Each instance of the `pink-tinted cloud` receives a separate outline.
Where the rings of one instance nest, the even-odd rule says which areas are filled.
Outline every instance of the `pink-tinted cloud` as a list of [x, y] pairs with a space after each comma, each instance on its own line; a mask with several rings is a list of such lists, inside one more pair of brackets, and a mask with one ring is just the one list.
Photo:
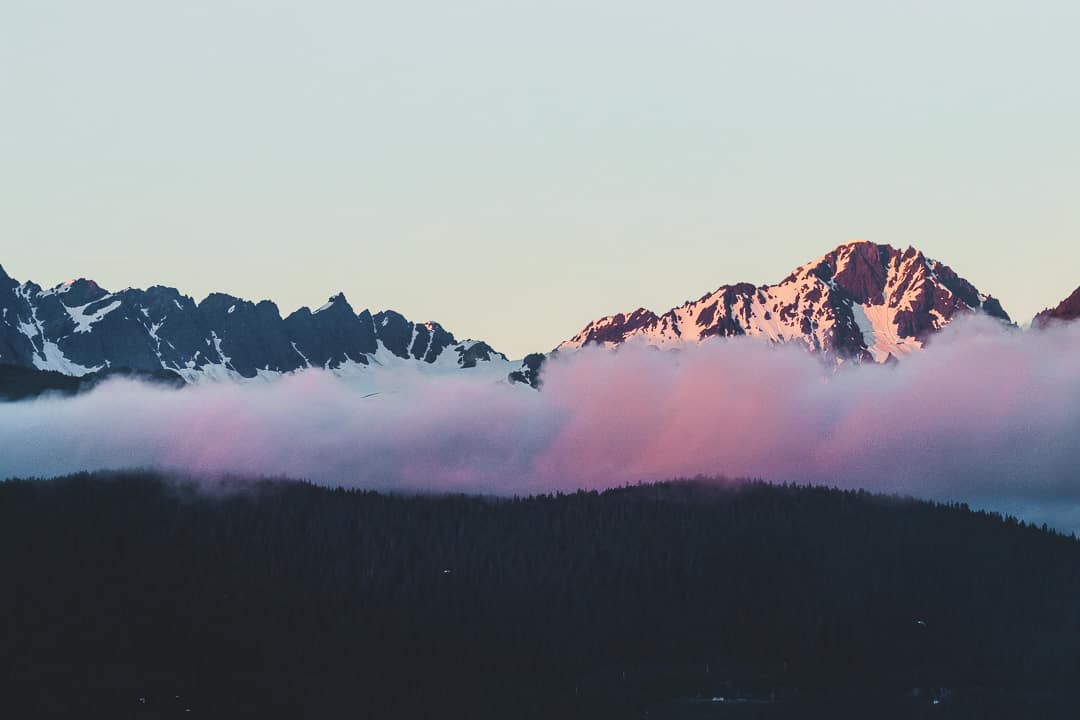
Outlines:
[[955, 324], [925, 351], [894, 366], [850, 366], [833, 373], [799, 348], [770, 346], [751, 340], [722, 340], [672, 353], [631, 345], [616, 352], [586, 350], [549, 361], [541, 393], [460, 373], [434, 378], [401, 370], [386, 376], [389, 391], [372, 397], [321, 371], [303, 372], [265, 385], [210, 384], [174, 391], [117, 381], [74, 399], [48, 399], [0, 406], [0, 476], [59, 474], [84, 469], [151, 466], [199, 473], [290, 476], [327, 484], [409, 490], [455, 490], [505, 494], [602, 487], [700, 474], [761, 477], [776, 482], [810, 482], [965, 501], [1054, 519], [1062, 527], [1072, 523], [1080, 497], [1080, 325], [1033, 332], [1010, 330], [978, 318]]

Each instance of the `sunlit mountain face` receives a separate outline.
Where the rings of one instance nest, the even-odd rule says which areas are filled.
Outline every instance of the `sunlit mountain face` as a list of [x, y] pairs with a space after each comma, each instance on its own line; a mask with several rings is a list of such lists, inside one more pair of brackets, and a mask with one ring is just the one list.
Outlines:
[[799, 267], [778, 284], [760, 286], [749, 283], [727, 285], [661, 315], [642, 309], [596, 320], [558, 347], [564, 350], [594, 344], [613, 346], [636, 339], [663, 348], [719, 336], [749, 336], [776, 342], [797, 342], [832, 359], [885, 362], [921, 349], [930, 336], [964, 313], [982, 313], [1009, 323], [1009, 316], [994, 297], [982, 292], [946, 265], [913, 248], [902, 250], [865, 241], [842, 245], [824, 256]]
[[1039, 326], [1045, 326], [1052, 323], [1059, 322], [1070, 322], [1080, 318], [1080, 287], [1067, 298], [1053, 308], [1048, 309], [1038, 314], [1035, 318], [1033, 324]]

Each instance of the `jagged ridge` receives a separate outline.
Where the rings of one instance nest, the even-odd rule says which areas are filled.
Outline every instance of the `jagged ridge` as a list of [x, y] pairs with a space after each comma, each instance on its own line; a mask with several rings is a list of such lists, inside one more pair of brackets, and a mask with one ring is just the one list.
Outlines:
[[72, 280], [47, 290], [32, 282], [17, 283], [0, 266], [0, 363], [81, 376], [113, 367], [150, 372], [171, 369], [189, 381], [207, 377], [253, 378], [313, 367], [333, 369], [374, 365], [400, 360], [465, 369], [488, 363], [506, 364], [505, 373], [514, 369], [504, 356], [482, 341], [459, 341], [437, 322], [416, 323], [393, 311], [355, 312], [342, 293], [314, 311], [305, 306], [283, 319], [275, 303], [265, 300], [255, 303], [221, 293], [211, 294], [200, 303], [172, 288], [159, 286], [110, 293], [89, 279]]

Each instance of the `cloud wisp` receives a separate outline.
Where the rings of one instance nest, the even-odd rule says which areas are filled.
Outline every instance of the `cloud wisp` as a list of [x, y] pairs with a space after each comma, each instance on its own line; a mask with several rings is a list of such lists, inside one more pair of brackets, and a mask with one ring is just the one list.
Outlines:
[[815, 358], [795, 347], [775, 347], [751, 340], [720, 340], [672, 353], [631, 345], [614, 352], [588, 349], [549, 361], [541, 393], [460, 373], [435, 378], [403, 369], [388, 371], [380, 380], [388, 391], [372, 396], [327, 373], [309, 370], [265, 384], [205, 384], [176, 391], [117, 380], [76, 398], [50, 398], [0, 405], [0, 477], [56, 475], [86, 469], [153, 467], [190, 473], [296, 477], [324, 484], [392, 490], [455, 491], [513, 494], [604, 487], [702, 474], [833, 485], [951, 500], [1011, 511], [1070, 530], [1080, 525], [1080, 324], [1026, 333], [974, 317], [952, 325], [925, 351], [893, 366], [850, 366], [830, 375]]

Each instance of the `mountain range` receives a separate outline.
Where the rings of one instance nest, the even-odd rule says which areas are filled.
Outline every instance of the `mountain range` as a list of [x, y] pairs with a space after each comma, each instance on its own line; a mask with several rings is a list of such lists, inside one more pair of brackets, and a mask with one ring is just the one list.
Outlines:
[[422, 363], [433, 367], [466, 369], [493, 362], [505, 366], [504, 376], [513, 368], [504, 356], [482, 341], [460, 340], [436, 322], [416, 323], [393, 311], [355, 311], [342, 293], [334, 296], [315, 310], [304, 307], [283, 318], [274, 302], [264, 300], [257, 303], [215, 292], [198, 303], [173, 288], [158, 286], [109, 292], [90, 279], [77, 279], [46, 289], [32, 282], [17, 283], [0, 268], [0, 363], [82, 376], [118, 368], [144, 372], [171, 371], [189, 382], [206, 378], [243, 379], [272, 376], [312, 367], [345, 372], [398, 362]]
[[[0, 266], [0, 364], [90, 380], [119, 372], [156, 379], [171, 377], [186, 381], [269, 378], [307, 368], [321, 368], [341, 374], [377, 372], [379, 368], [404, 364], [440, 371], [473, 371], [537, 387], [547, 353], [536, 353], [514, 362], [482, 340], [459, 340], [437, 322], [415, 322], [392, 310], [356, 312], [342, 293], [314, 310], [304, 307], [284, 317], [272, 301], [253, 302], [217, 292], [198, 302], [174, 288], [159, 286], [110, 292], [89, 279], [72, 280], [50, 288], [12, 279]], [[777, 343], [799, 343], [830, 362], [889, 362], [923, 348], [931, 336], [962, 314], [979, 313], [1012, 323], [1001, 304], [946, 265], [918, 251], [861, 241], [844, 244], [771, 285], [738, 284], [726, 285], [660, 315], [643, 308], [597, 319], [553, 350], [563, 354], [591, 344], [610, 348], [632, 341], [669, 349], [713, 337], [747, 336]], [[1080, 289], [1057, 307], [1039, 314], [1036, 325], [1080, 317]], [[69, 387], [54, 376], [44, 386]], [[92, 381], [70, 387], [92, 387]]]

